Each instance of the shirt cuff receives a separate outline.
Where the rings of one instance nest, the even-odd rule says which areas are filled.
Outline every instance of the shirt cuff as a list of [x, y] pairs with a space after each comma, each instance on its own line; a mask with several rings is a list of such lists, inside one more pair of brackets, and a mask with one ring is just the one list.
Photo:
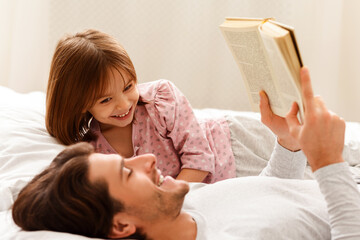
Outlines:
[[327, 176], [334, 176], [342, 172], [349, 172], [345, 174], [347, 174], [351, 175], [348, 164], [347, 162], [339, 162], [341, 163], [336, 163], [328, 165], [324, 167], [317, 169], [314, 173], [315, 178], [319, 181], [319, 180], [327, 178]]
[[292, 159], [292, 160], [297, 162], [300, 161], [304, 161], [306, 158], [302, 150], [292, 151], [286, 148], [281, 145], [276, 141], [276, 143], [274, 147], [274, 152], [281, 155], [285, 157], [287, 162], [290, 161], [287, 159]]
[[293, 152], [283, 147], [278, 143], [276, 142], [273, 153], [272, 153], [271, 157], [267, 166], [263, 171], [261, 175], [272, 176], [281, 178], [296, 179], [303, 179], [306, 165], [307, 163], [306, 158], [302, 151]]

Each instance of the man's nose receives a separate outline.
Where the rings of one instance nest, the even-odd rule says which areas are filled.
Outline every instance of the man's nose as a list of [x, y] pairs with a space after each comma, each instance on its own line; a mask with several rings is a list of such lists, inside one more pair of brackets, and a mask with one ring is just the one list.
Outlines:
[[142, 154], [144, 155], [140, 155], [128, 160], [128, 164], [140, 169], [143, 169], [145, 172], [150, 173], [151, 173], [155, 170], [153, 170], [156, 166], [156, 159], [155, 155], [151, 154]]

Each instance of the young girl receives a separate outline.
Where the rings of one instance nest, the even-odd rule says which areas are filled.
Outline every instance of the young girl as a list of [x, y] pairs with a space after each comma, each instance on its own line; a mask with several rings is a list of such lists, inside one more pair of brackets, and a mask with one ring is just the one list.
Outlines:
[[[244, 142], [239, 142], [240, 137], [235, 137], [236, 127], [242, 126], [224, 118], [217, 118], [197, 119], [187, 99], [171, 82], [164, 80], [138, 84], [134, 67], [128, 55], [121, 45], [111, 36], [95, 30], [89, 30], [72, 36], [68, 36], [58, 42], [52, 62], [47, 90], [46, 119], [46, 126], [50, 134], [55, 137], [62, 143], [67, 145], [80, 141], [90, 141], [100, 153], [117, 153], [127, 158], [141, 154], [150, 153], [155, 154], [158, 160], [158, 167], [164, 175], [169, 175], [183, 180], [209, 183], [241, 175], [236, 173], [236, 164], [242, 172], [241, 165], [235, 161], [234, 152], [241, 160]], [[265, 151], [261, 150], [260, 140], [256, 141], [251, 140], [251, 144], [257, 144], [261, 155], [254, 154], [256, 168], [262, 170], [272, 150], [272, 146]], [[263, 131], [267, 131], [270, 139], [274, 139], [272, 133], [264, 127]], [[242, 174], [245, 175], [256, 175], [256, 172]], [[238, 147], [233, 148], [236, 140]]]

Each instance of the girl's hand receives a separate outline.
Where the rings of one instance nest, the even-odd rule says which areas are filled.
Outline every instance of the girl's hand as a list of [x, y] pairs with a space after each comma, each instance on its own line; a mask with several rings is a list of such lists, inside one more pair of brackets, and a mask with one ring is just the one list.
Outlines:
[[295, 151], [300, 150], [300, 145], [297, 139], [293, 137], [290, 133], [288, 125], [286, 119], [277, 115], [274, 114], [271, 109], [268, 98], [265, 92], [264, 91], [260, 91], [259, 93], [260, 97], [260, 103], [261, 121], [278, 137], [278, 143], [284, 147], [291, 151]]
[[183, 180], [189, 182], [202, 182], [209, 173], [210, 172], [198, 170], [196, 169], [185, 168], [183, 169], [182, 169], [176, 179], [179, 180]]

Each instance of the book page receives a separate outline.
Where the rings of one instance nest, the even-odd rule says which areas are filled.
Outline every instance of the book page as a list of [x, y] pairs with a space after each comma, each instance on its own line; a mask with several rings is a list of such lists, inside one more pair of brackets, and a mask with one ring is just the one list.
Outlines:
[[252, 108], [255, 111], [259, 111], [259, 106], [260, 100], [259, 95], [259, 91], [264, 90], [268, 95], [272, 109], [275, 114], [282, 115], [284, 107], [280, 98], [280, 94], [275, 86], [272, 73], [269, 64], [267, 55], [258, 30], [258, 26], [251, 28], [228, 28], [220, 26], [226, 41], [232, 53], [235, 60], [239, 67], [246, 86]]
[[276, 40], [277, 44], [292, 75], [299, 89], [300, 89], [300, 79], [299, 75], [300, 69], [302, 65], [302, 62], [299, 49], [298, 49], [295, 35], [295, 31], [292, 27], [270, 20], [261, 25], [259, 29], [262, 35], [267, 34]]
[[271, 61], [271, 65], [274, 77], [275, 75], [274, 82], [278, 91], [282, 98], [281, 99], [283, 108], [278, 115], [285, 116], [290, 109], [293, 102], [297, 102], [300, 110], [300, 120], [303, 116], [303, 108], [301, 95], [300, 90], [300, 86], [296, 85], [299, 83], [299, 75], [300, 67], [298, 66], [296, 75], [297, 77], [294, 76], [294, 72], [290, 71], [291, 67], [288, 64], [292, 64], [288, 58], [289, 54], [288, 52], [288, 48], [284, 48], [284, 45], [281, 41], [285, 38], [278, 39], [270, 36], [260, 31], [263, 41], [265, 47]]
[[[298, 46], [295, 34], [295, 29], [292, 27], [272, 20], [267, 21], [273, 24], [287, 30], [289, 33], [292, 39], [288, 38], [286, 40], [292, 43], [291, 44], [291, 48], [293, 48], [294, 52], [291, 56], [293, 62], [300, 65], [301, 68], [303, 65], [301, 55]], [[290, 45], [288, 45], [289, 46], [290, 48]]]

